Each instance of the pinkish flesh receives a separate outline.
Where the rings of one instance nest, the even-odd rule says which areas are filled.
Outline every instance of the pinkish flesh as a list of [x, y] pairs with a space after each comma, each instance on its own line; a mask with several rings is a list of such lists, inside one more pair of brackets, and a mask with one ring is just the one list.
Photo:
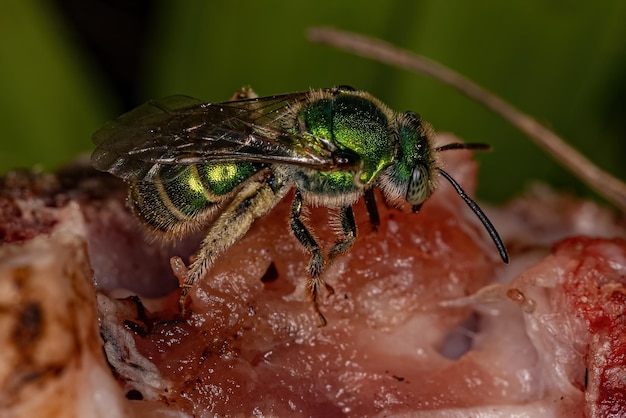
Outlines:
[[[505, 210], [487, 211], [512, 250], [510, 267], [504, 267], [483, 228], [448, 184], [442, 184], [418, 215], [380, 207], [382, 224], [377, 233], [371, 231], [362, 201], [355, 208], [360, 235], [353, 249], [334, 264], [325, 278], [335, 289], [334, 295], [321, 294], [321, 306], [329, 325], [321, 328], [305, 293], [307, 257], [287, 228], [291, 194], [268, 216], [256, 222], [247, 236], [229, 250], [191, 292], [191, 318], [182, 321], [177, 315], [178, 292], [168, 259], [173, 255], [190, 256], [199, 237], [173, 247], [145, 244], [143, 234], [118, 198], [81, 203], [83, 221], [77, 220], [78, 210], [54, 209], [57, 217], [49, 239], [62, 254], [65, 243], [57, 243], [61, 228], [87, 242], [92, 269], [99, 287], [98, 305], [99, 325], [112, 374], [98, 373], [98, 380], [89, 381], [76, 371], [76, 385], [84, 393], [105, 393], [111, 399], [109, 416], [152, 416], [178, 411], [179, 416], [207, 415], [276, 416], [419, 416], [601, 416], [626, 413], [624, 313], [626, 306], [626, 242], [621, 239], [573, 238], [557, 243], [550, 253], [545, 243], [580, 233], [624, 236], [623, 226], [607, 211], [598, 208], [593, 227], [581, 226], [590, 204], [544, 195], [517, 200]], [[475, 167], [466, 152], [446, 153], [445, 168], [471, 193]], [[336, 238], [324, 208], [310, 208], [309, 222], [327, 249]], [[103, 371], [101, 345], [79, 341], [93, 360], [82, 368]], [[15, 269], [8, 256], [0, 259], [0, 277], [10, 281]], [[78, 306], [85, 312], [67, 314], [70, 322], [96, 314], [95, 303]], [[544, 214], [558, 207], [570, 210], [553, 222]], [[136, 299], [112, 299], [129, 294], [123, 287], [141, 295], [144, 311]], [[79, 415], [107, 409], [94, 400]], [[66, 283], [63, 272], [51, 273], [50, 285]], [[33, 240], [0, 246], [0, 256], [16, 245], [28, 247]], [[80, 262], [82, 255], [56, 257], [59, 263]], [[1, 344], [14, 345], [15, 333], [7, 333]], [[5, 396], [0, 404], [23, 408]], [[0, 388], [6, 388], [7, 382], [0, 366]], [[122, 391], [112, 389], [114, 375]], [[21, 299], [6, 301], [20, 307]], [[9, 319], [0, 312], [0, 324]]]

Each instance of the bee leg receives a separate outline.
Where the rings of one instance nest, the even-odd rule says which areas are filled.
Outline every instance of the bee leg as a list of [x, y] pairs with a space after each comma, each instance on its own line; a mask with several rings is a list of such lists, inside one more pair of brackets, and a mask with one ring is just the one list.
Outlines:
[[372, 228], [373, 231], [377, 231], [380, 224], [380, 219], [377, 207], [376, 199], [373, 188], [370, 188], [365, 191], [364, 195], [364, 199]]
[[244, 86], [233, 94], [233, 96], [231, 96], [230, 101], [234, 101], [254, 98], [258, 98], [259, 97], [257, 93], [249, 86]]
[[357, 229], [353, 211], [351, 206], [346, 206], [341, 208], [340, 217], [340, 222], [343, 234], [344, 234], [344, 239], [336, 243], [331, 249], [329, 253], [329, 264], [338, 256], [348, 251], [355, 242], [357, 234]]
[[320, 276], [324, 268], [325, 261], [320, 247], [316, 240], [303, 222], [301, 218], [302, 209], [303, 205], [301, 193], [300, 191], [296, 189], [291, 214], [290, 225], [293, 233], [300, 242], [311, 255], [311, 258], [307, 269], [310, 276], [312, 277], [316, 277]]
[[307, 291], [320, 321], [320, 326], [325, 326], [327, 322], [319, 307], [318, 298], [319, 288], [323, 285], [331, 294], [335, 291], [322, 279], [321, 275], [325, 266], [325, 260], [321, 248], [312, 234], [307, 228], [301, 218], [302, 209], [303, 205], [301, 192], [296, 189], [292, 207], [290, 225], [293, 233], [307, 251], [312, 255], [307, 269], [309, 276]]
[[206, 272], [213, 264], [217, 257], [243, 237], [249, 230], [254, 220], [267, 214], [284, 196], [287, 191], [280, 178], [272, 174], [253, 181], [248, 182], [235, 196], [231, 202], [211, 225], [197, 253], [181, 286], [181, 295], [179, 301], [180, 312], [184, 315], [186, 298], [195, 281], [204, 276]]

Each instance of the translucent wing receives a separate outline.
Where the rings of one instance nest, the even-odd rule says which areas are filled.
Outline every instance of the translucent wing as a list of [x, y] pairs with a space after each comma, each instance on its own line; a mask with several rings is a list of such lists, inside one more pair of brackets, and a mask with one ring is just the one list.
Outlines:
[[[108, 123], [95, 133], [92, 138], [97, 147], [92, 156], [92, 163], [97, 169], [109, 172], [126, 180], [151, 181], [163, 166], [180, 166], [182, 171], [186, 165], [220, 161], [245, 161], [302, 165], [326, 171], [344, 169], [353, 165], [351, 157], [339, 149], [329, 139], [297, 135], [286, 130], [289, 123], [289, 107], [307, 100], [311, 92], [306, 92], [220, 103], [203, 103], [199, 100], [184, 96], [172, 96], [164, 99], [151, 101]], [[175, 177], [180, 170], [164, 170], [170, 178], [161, 178], [165, 181]]]

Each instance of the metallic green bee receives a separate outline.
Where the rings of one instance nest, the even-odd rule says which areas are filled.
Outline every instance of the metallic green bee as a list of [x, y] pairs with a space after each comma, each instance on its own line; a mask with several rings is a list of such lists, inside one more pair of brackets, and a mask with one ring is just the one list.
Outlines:
[[[91, 159], [97, 169], [109, 172], [129, 182], [129, 202], [137, 217], [148, 229], [166, 236], [180, 237], [210, 223], [207, 233], [181, 284], [180, 310], [184, 312], [187, 293], [195, 281], [203, 277], [219, 255], [245, 235], [255, 219], [265, 216], [293, 187], [295, 192], [290, 221], [292, 232], [310, 254], [308, 292], [322, 324], [326, 322], [318, 307], [318, 294], [322, 286], [333, 292], [323, 279], [323, 273], [336, 257], [348, 251], [355, 241], [358, 232], [351, 206], [363, 195], [374, 229], [379, 223], [373, 189], [379, 187], [388, 203], [408, 202], [416, 213], [436, 188], [438, 173], [448, 180], [486, 227], [504, 262], [508, 262], [507, 252], [495, 229], [477, 205], [438, 164], [438, 152], [455, 149], [486, 149], [483, 144], [452, 144], [434, 148], [432, 128], [413, 112], [396, 113], [368, 93], [343, 86], [260, 98], [244, 88], [231, 102], [207, 103], [188, 97], [176, 96], [149, 102], [107, 124], [92, 136], [97, 147]], [[343, 238], [324, 255], [320, 246], [301, 218], [303, 204], [338, 208]]]

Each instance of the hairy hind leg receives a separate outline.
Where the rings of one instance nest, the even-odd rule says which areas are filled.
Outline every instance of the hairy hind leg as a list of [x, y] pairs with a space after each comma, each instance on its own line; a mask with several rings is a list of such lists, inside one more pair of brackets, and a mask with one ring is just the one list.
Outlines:
[[[183, 315], [185, 311], [185, 302], [190, 289], [197, 280], [204, 276], [206, 272], [214, 263], [217, 257], [234, 244], [246, 234], [255, 220], [266, 214], [283, 198], [287, 188], [283, 186], [282, 180], [271, 174], [246, 184], [235, 196], [231, 202], [210, 227], [200, 247], [181, 284], [181, 295], [179, 301], [179, 308]], [[180, 268], [178, 260], [172, 260], [173, 266], [176, 265], [175, 273], [185, 270]]]

